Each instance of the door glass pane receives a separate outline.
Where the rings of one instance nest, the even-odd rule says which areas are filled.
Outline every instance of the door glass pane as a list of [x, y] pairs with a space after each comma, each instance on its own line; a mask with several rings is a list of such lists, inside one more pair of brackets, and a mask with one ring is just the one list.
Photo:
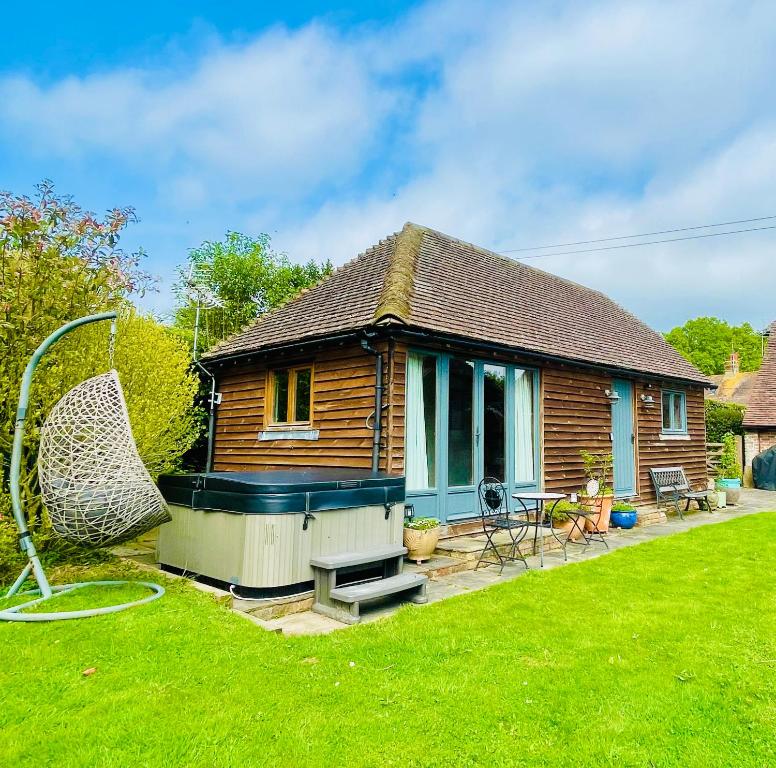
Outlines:
[[288, 387], [289, 371], [276, 371], [273, 373], [274, 381], [273, 423], [284, 423], [288, 421]]
[[536, 448], [535, 444], [533, 384], [534, 376], [532, 372], [516, 368], [515, 373], [515, 478], [516, 482], [532, 482], [535, 478], [535, 458]]
[[670, 392], [662, 392], [662, 428], [669, 431], [671, 427], [671, 403], [672, 397]]
[[450, 362], [449, 375], [448, 455], [448, 483], [449, 487], [473, 485], [473, 401], [474, 363], [453, 358]]
[[505, 421], [506, 369], [502, 366], [486, 364], [484, 368], [484, 387], [483, 444], [484, 476], [493, 477], [503, 482], [505, 481]]
[[436, 357], [411, 353], [408, 357], [406, 392], [406, 484], [408, 490], [421, 490], [436, 487], [436, 466], [435, 457], [436, 435]]
[[296, 371], [295, 394], [295, 421], [300, 422], [306, 422], [310, 420], [310, 401], [311, 369], [300, 369]]

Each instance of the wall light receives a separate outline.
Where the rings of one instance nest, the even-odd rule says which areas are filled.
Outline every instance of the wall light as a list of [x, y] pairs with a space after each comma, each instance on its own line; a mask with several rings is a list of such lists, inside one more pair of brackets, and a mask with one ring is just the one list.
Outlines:
[[641, 394], [640, 398], [645, 408], [649, 408], [654, 407], [655, 401], [652, 395]]
[[606, 397], [609, 399], [610, 403], [615, 404], [620, 400], [620, 396], [617, 392], [612, 390], [606, 389], [605, 392]]

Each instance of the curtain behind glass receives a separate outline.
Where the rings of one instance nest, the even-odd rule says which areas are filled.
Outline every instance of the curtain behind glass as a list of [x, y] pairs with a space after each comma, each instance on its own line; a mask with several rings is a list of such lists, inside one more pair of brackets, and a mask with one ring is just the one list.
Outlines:
[[533, 378], [532, 372], [518, 369], [515, 373], [515, 476], [516, 482], [527, 482], [535, 480], [534, 455]]
[[408, 358], [406, 388], [406, 446], [405, 457], [406, 487], [409, 491], [429, 488], [427, 445], [425, 411], [423, 379], [423, 356], [409, 352]]

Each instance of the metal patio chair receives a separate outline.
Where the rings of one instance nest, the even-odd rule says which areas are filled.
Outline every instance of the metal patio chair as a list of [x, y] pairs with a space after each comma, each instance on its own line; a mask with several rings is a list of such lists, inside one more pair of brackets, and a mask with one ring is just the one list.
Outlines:
[[606, 537], [606, 531], [600, 529], [599, 524], [603, 509], [602, 502], [598, 503], [598, 499], [603, 497], [604, 492], [604, 488], [599, 481], [595, 479], [590, 479], [586, 485], [587, 498], [593, 499], [594, 505], [591, 509], [575, 511], [576, 518], [575, 525], [579, 526], [581, 520], [584, 527], [585, 522], [591, 523], [591, 529], [583, 527], [582, 532], [582, 538], [578, 541], [570, 541], [570, 543], [576, 543], [588, 546], [594, 542], [603, 543], [607, 550], [609, 547]]
[[[483, 531], [486, 537], [486, 544], [479, 557], [475, 570], [482, 564], [498, 564], [502, 573], [505, 562], [514, 561], [521, 561], [528, 570], [528, 564], [518, 545], [525, 538], [531, 523], [509, 513], [506, 494], [502, 482], [496, 478], [486, 477], [478, 484], [478, 495]], [[510, 537], [511, 545], [508, 555], [500, 554], [493, 536], [505, 530]], [[487, 560], [487, 552], [492, 552], [496, 560]]]

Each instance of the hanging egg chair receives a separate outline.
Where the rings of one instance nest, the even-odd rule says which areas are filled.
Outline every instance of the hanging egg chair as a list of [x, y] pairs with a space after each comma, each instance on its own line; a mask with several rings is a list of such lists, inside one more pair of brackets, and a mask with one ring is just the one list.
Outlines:
[[[80, 383], [64, 395], [51, 411], [42, 428], [38, 462], [38, 470], [42, 499], [57, 534], [73, 543], [98, 547], [128, 541], [171, 519], [168, 508], [141, 460], [134, 441], [123, 394], [116, 370], [111, 370]], [[156, 600], [165, 593], [161, 586], [148, 582], [134, 582], [151, 593], [131, 602], [69, 611], [41, 612], [27, 610], [56, 597], [89, 587], [121, 586], [132, 582], [103, 581], [50, 586], [33, 541], [22, 505], [20, 484], [23, 439], [33, 373], [40, 360], [50, 346], [67, 333], [82, 325], [112, 319], [110, 349], [111, 359], [115, 332], [116, 312], [110, 312], [80, 318], [64, 325], [43, 341], [31, 358], [23, 374], [16, 416], [9, 481], [13, 515], [19, 530], [19, 542], [29, 561], [5, 597], [30, 596], [29, 600], [0, 610], [0, 621], [34, 622], [81, 618], [112, 613]], [[38, 583], [38, 588], [20, 591], [31, 574]]]
[[83, 381], [66, 393], [51, 411], [42, 428], [38, 460], [38, 468], [42, 499], [50, 517], [54, 531], [65, 540], [79, 545], [108, 546], [128, 541], [171, 519], [167, 506], [139, 456], [133, 437], [123, 393], [116, 370]]

